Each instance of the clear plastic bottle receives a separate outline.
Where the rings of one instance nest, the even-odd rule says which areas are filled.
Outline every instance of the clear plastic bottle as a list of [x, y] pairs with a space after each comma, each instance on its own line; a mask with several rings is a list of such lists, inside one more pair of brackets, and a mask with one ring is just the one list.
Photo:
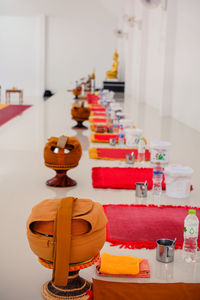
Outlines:
[[112, 122], [112, 124], [115, 117], [115, 113], [112, 109], [110, 114]]
[[121, 123], [120, 125], [118, 137], [118, 143], [120, 146], [124, 145], [124, 141], [125, 137], [123, 126]]
[[184, 242], [183, 246], [184, 254], [184, 260], [187, 262], [194, 262], [196, 258], [197, 250], [197, 244], [199, 225], [199, 221], [197, 216], [196, 215], [196, 210], [192, 209], [190, 209], [184, 221]]
[[107, 131], [109, 132], [109, 129], [112, 123], [111, 120], [111, 109], [109, 106], [107, 109], [107, 128], [108, 130]]
[[140, 163], [144, 162], [145, 158], [145, 142], [143, 138], [140, 138], [138, 145], [138, 160]]
[[157, 164], [153, 169], [153, 182], [152, 195], [156, 197], [160, 197], [162, 193], [162, 186], [163, 172], [163, 168], [161, 166], [157, 166]]
[[113, 123], [113, 129], [114, 133], [118, 133], [119, 129], [118, 127], [119, 125], [118, 119], [116, 118], [114, 118]]

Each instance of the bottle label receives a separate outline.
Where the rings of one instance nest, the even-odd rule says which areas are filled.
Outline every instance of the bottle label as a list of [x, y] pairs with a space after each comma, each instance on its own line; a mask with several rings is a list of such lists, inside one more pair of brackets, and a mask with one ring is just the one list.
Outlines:
[[184, 233], [185, 237], [198, 237], [198, 226], [195, 224], [190, 224], [192, 225], [184, 226]]
[[164, 149], [156, 150], [157, 149], [152, 149], [151, 154], [152, 158], [150, 158], [154, 161], [167, 161], [168, 159], [168, 151]]

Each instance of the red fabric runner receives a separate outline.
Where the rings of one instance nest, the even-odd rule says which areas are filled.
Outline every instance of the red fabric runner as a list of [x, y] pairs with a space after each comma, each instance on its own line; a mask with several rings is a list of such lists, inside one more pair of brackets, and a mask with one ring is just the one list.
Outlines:
[[[143, 182], [147, 181], [148, 185], [148, 190], [152, 189], [153, 183], [153, 168], [126, 168], [112, 167], [114, 168], [108, 167], [96, 167], [92, 168], [92, 183], [94, 188], [101, 188], [124, 189], [135, 189], [136, 187], [136, 182]], [[165, 189], [165, 184], [164, 179], [163, 177], [162, 188], [163, 189]]]
[[[97, 130], [97, 126], [99, 126], [96, 124], [92, 124], [93, 128], [94, 128], [93, 131], [96, 131]], [[104, 129], [106, 133], [107, 131], [107, 125], [101, 124], [99, 125], [103, 126], [104, 126]]]
[[107, 119], [105, 118], [93, 118], [92, 116], [92, 123], [106, 123], [107, 121]]
[[118, 142], [118, 134], [94, 134], [94, 137], [97, 142], [99, 141], [99, 142], [103, 141], [106, 142], [110, 142], [108, 141], [112, 138], [116, 138]]
[[[138, 157], [138, 150], [136, 149], [130, 149], [132, 148], [127, 149], [111, 148], [97, 148], [98, 157], [100, 158], [109, 159], [126, 159], [126, 154], [131, 154], [133, 151], [135, 155], [135, 159], [139, 158]], [[150, 160], [150, 154], [149, 150], [146, 150], [145, 153], [145, 160]]]
[[101, 107], [91, 107], [90, 110], [93, 111], [101, 111], [105, 112], [107, 110], [105, 108]]
[[92, 116], [106, 116], [106, 113], [104, 112], [98, 112], [94, 111]]
[[[145, 248], [152, 249], [156, 247], [156, 240], [163, 238], [172, 239], [177, 238], [175, 246], [176, 249], [182, 249], [183, 244], [184, 220], [188, 213], [188, 209], [192, 207], [164, 206], [159, 207], [154, 205], [145, 206], [147, 205], [104, 205], [104, 210], [108, 219], [107, 228], [107, 241], [111, 242], [113, 246], [116, 245], [121, 245], [121, 249], [123, 247], [131, 249], [137, 248], [138, 249], [145, 247]], [[198, 217], [200, 220], [200, 208], [195, 208]], [[198, 245], [200, 248], [200, 236], [199, 234]]]
[[87, 96], [88, 104], [98, 104], [99, 98], [99, 96], [94, 94], [88, 94]]
[[4, 107], [6, 108], [0, 110], [0, 126], [7, 122], [13, 118], [20, 114], [24, 111], [30, 107], [32, 106], [30, 105], [9, 105], [8, 107]]

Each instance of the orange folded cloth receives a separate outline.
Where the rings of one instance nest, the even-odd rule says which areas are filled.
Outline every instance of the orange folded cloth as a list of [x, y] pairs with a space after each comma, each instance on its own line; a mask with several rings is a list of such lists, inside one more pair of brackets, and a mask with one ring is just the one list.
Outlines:
[[99, 276], [110, 277], [124, 277], [141, 278], [150, 278], [150, 269], [148, 260], [144, 259], [143, 259], [139, 265], [139, 273], [137, 274], [132, 275], [130, 274], [121, 274], [119, 275], [100, 272], [100, 269], [101, 261], [99, 258], [99, 260], [96, 264], [96, 271]]
[[98, 124], [101, 123], [106, 123], [107, 122], [107, 118], [103, 117], [90, 117], [89, 120], [90, 123]]
[[139, 270], [139, 265], [142, 261], [142, 259], [138, 258], [128, 255], [114, 255], [107, 253], [103, 253], [101, 257], [101, 262], [99, 271], [102, 273], [110, 274], [115, 275], [128, 275], [126, 274], [134, 275], [139, 274], [140, 268]]
[[0, 109], [3, 109], [9, 106], [11, 104], [0, 104]]
[[104, 132], [107, 132], [107, 125], [104, 125], [104, 123], [99, 124], [97, 123], [91, 123], [90, 127], [91, 131], [97, 132], [97, 129], [99, 125], [103, 127], [104, 128]]
[[101, 112], [100, 110], [100, 112], [96, 111], [92, 111], [90, 114], [90, 116], [101, 117], [106, 117], [106, 113], [105, 112]]
[[103, 107], [101, 104], [88, 104], [88, 108], [89, 107], [93, 109], [99, 109], [99, 108], [103, 109], [103, 111], [107, 110], [104, 108]]

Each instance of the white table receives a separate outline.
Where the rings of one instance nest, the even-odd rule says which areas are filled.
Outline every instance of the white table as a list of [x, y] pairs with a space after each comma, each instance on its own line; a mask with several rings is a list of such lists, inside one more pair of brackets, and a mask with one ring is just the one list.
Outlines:
[[[125, 204], [136, 203], [135, 191], [129, 190], [93, 189], [91, 181], [91, 168], [95, 166], [119, 166], [124, 164], [117, 161], [90, 160], [87, 151], [91, 145], [89, 139], [90, 130], [78, 131], [70, 129], [76, 122], [71, 120], [70, 111], [73, 95], [65, 93], [58, 93], [49, 100], [32, 107], [22, 115], [10, 121], [0, 128], [0, 135], [1, 141], [0, 148], [1, 216], [0, 220], [1, 236], [1, 272], [0, 295], [2, 300], [21, 299], [37, 300], [43, 299], [40, 293], [40, 289], [43, 283], [51, 279], [51, 271], [41, 266], [30, 249], [26, 237], [26, 221], [33, 206], [44, 199], [69, 196], [89, 198], [102, 204]], [[193, 180], [194, 189], [189, 200], [171, 199], [166, 198], [164, 194], [159, 200], [152, 200], [150, 193], [144, 203], [183, 205], [200, 206], [200, 190], [199, 186], [200, 178], [200, 159], [198, 161], [200, 145], [200, 134], [195, 131], [172, 119], [160, 118], [157, 111], [142, 104], [132, 104], [132, 108], [126, 105], [127, 111], [137, 126], [144, 129], [145, 138], [169, 140], [172, 144], [171, 155], [171, 162], [183, 162], [195, 169], [195, 176]], [[65, 189], [52, 188], [45, 186], [45, 181], [55, 175], [54, 171], [44, 166], [43, 159], [43, 150], [45, 143], [50, 136], [59, 136], [63, 134], [71, 136], [75, 135], [80, 140], [83, 150], [83, 154], [78, 167], [69, 171], [69, 175], [78, 182], [77, 186]], [[200, 263], [190, 264], [182, 262], [182, 250], [175, 250], [175, 262], [167, 265], [157, 262], [155, 258], [155, 250], [130, 250], [111, 247], [109, 243], [105, 243], [103, 250], [115, 254], [129, 254], [150, 260], [151, 279], [128, 279], [106, 278], [106, 280], [115, 280], [137, 282], [200, 282]], [[85, 279], [99, 278], [96, 274], [94, 266], [79, 272]], [[106, 144], [98, 144], [104, 147]]]

